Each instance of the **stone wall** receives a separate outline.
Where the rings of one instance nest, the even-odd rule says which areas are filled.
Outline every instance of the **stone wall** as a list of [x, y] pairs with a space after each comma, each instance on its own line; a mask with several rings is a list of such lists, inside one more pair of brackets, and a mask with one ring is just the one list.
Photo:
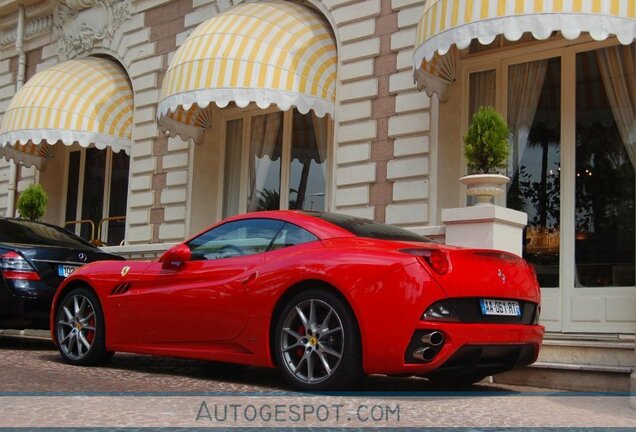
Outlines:
[[[358, 215], [421, 230], [431, 220], [430, 185], [431, 179], [430, 142], [431, 102], [424, 92], [417, 91], [412, 78], [411, 61], [417, 21], [423, 12], [424, 0], [309, 0], [323, 13], [334, 28], [338, 44], [339, 61], [332, 170], [331, 210]], [[135, 104], [127, 219], [127, 243], [131, 245], [179, 241], [189, 234], [189, 201], [193, 179], [191, 172], [193, 152], [191, 145], [178, 138], [168, 138], [161, 135], [156, 122], [156, 110], [163, 76], [175, 51], [197, 25], [238, 2], [223, 0], [139, 0], [131, 3], [132, 16], [119, 27], [112, 38], [105, 39], [88, 51], [70, 54], [76, 57], [94, 54], [108, 54], [124, 66], [132, 82]], [[55, 35], [52, 31], [28, 57], [27, 67], [30, 75], [63, 60]], [[0, 120], [15, 89], [11, 52], [4, 50], [0, 53]], [[0, 215], [5, 207], [8, 165], [3, 159], [0, 163]], [[24, 170], [20, 187], [37, 179]]]
[[336, 210], [414, 228], [421, 227], [429, 221], [429, 158], [430, 101], [425, 93], [417, 91], [412, 79], [411, 62], [417, 21], [423, 12], [424, 0], [371, 1], [358, 2], [332, 2], [332, 13], [341, 20], [338, 29], [341, 44], [339, 48], [340, 63], [338, 97], [340, 103], [336, 117], [338, 128], [336, 139]]

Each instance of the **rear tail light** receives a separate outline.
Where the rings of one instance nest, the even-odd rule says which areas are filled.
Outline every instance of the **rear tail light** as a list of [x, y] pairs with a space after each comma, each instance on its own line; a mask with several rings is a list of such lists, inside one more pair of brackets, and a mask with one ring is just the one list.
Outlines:
[[401, 251], [413, 255], [414, 255], [422, 262], [424, 262], [438, 274], [443, 275], [450, 271], [450, 261], [447, 254], [443, 251], [436, 249], [404, 249]]
[[41, 280], [35, 269], [18, 253], [12, 251], [4, 254], [0, 255], [0, 271], [5, 279], [22, 280]]

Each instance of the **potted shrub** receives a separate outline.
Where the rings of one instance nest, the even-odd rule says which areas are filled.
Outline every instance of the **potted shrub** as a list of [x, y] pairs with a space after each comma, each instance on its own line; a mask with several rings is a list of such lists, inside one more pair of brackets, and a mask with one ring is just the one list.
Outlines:
[[21, 193], [17, 203], [17, 206], [21, 217], [29, 220], [36, 221], [42, 218], [45, 214], [48, 198], [46, 193], [40, 184], [35, 184], [30, 186]]
[[509, 182], [509, 178], [501, 174], [505, 170], [509, 153], [509, 140], [510, 131], [503, 117], [492, 106], [482, 106], [473, 116], [466, 134], [463, 138], [464, 142], [464, 153], [469, 171], [469, 175], [462, 177], [459, 181], [467, 186], [467, 195], [476, 197], [476, 205], [493, 203], [495, 196], [503, 194], [503, 185]]

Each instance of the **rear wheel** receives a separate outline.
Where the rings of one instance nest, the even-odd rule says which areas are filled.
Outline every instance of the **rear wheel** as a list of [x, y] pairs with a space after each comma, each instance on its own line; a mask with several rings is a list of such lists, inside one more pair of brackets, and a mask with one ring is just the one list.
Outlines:
[[105, 345], [105, 335], [103, 314], [97, 297], [90, 289], [82, 287], [71, 290], [63, 297], [58, 306], [55, 317], [56, 335], [60, 353], [66, 362], [77, 365], [93, 365], [102, 363], [112, 357], [113, 353], [106, 350]]
[[292, 386], [305, 390], [331, 390], [351, 386], [362, 376], [360, 336], [355, 319], [347, 304], [339, 297], [327, 291], [313, 289], [297, 294], [287, 303], [278, 317], [274, 331], [275, 340], [274, 347], [278, 367], [286, 379]]

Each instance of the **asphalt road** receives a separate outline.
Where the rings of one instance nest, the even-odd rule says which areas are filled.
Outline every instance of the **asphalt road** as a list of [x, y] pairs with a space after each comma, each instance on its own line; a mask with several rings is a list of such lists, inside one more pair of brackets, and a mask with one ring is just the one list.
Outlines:
[[294, 392], [283, 385], [276, 370], [199, 361], [117, 353], [108, 365], [100, 367], [78, 367], [65, 364], [52, 344], [48, 340], [0, 336], [0, 428], [26, 427], [32, 430], [39, 427], [90, 428], [100, 427], [125, 428], [154, 427], [196, 428], [245, 426], [252, 427], [397, 427], [576, 427], [620, 427], [636, 431], [636, 412], [629, 408], [629, 395], [602, 395], [565, 393], [554, 390], [485, 383], [460, 388], [434, 386], [420, 378], [369, 377], [351, 392], [336, 394], [303, 394]]

